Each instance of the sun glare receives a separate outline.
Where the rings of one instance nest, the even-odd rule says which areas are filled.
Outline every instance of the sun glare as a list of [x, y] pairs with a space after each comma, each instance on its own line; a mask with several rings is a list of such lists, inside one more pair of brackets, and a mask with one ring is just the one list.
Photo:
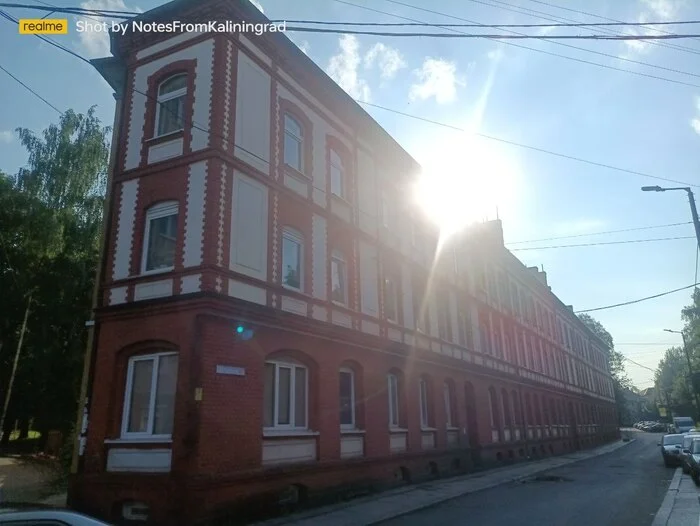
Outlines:
[[495, 219], [497, 215], [511, 215], [515, 203], [516, 185], [518, 178], [517, 167], [502, 150], [486, 140], [472, 135], [464, 134], [452, 141], [443, 142], [422, 159], [423, 171], [415, 187], [415, 198], [428, 217], [437, 224], [441, 231], [441, 237], [445, 237], [474, 222]]

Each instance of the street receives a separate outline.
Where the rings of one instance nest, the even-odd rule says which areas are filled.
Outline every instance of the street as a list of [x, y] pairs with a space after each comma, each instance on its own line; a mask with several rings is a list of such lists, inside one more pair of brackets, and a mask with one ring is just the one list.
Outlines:
[[461, 497], [430, 508], [381, 523], [384, 526], [408, 526], [430, 524], [445, 526], [469, 524], [494, 526], [518, 524], [544, 526], [591, 526], [650, 526], [661, 504], [676, 469], [664, 467], [657, 443], [662, 434], [634, 432], [635, 441], [628, 446], [604, 455], [549, 471], [527, 481], [509, 484]]

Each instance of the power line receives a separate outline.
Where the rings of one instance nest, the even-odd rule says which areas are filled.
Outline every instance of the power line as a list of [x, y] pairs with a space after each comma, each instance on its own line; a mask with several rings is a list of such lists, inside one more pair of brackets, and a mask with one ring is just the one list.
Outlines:
[[528, 240], [515, 241], [506, 243], [506, 245], [511, 245], [554, 240], [593, 236], [627, 232], [644, 230], [689, 225], [693, 223], [689, 221], [690, 222], [675, 223], [669, 224], [648, 226], [607, 231], [595, 232], [590, 233], [561, 236]]
[[[495, 38], [492, 40], [521, 48], [562, 58], [574, 61], [623, 72], [630, 74], [682, 85], [692, 85], [692, 84], [668, 78], [630, 70], [609, 65], [559, 54], [532, 47], [515, 44], [511, 42], [503, 42], [501, 39]], [[654, 68], [673, 71], [677, 73], [686, 73], [655, 65], [631, 59], [571, 45], [551, 40], [550, 37], [557, 40], [558, 36], [549, 35], [547, 36], [536, 36], [524, 35], [531, 38], [548, 41], [554, 44], [593, 54], [601, 55], [611, 58], [635, 63], [639, 63]], [[384, 0], [390, 3], [407, 7], [432, 14], [446, 17], [452, 19], [472, 23], [477, 23], [476, 21], [409, 4], [396, 0]], [[636, 38], [636, 36], [626, 35], [606, 35], [605, 39], [629, 39]], [[523, 37], [523, 33], [503, 29], [506, 31], [515, 35], [508, 35], [508, 38], [518, 38]], [[452, 31], [465, 35], [466, 33], [452, 29]], [[586, 39], [593, 35], [583, 35], [582, 38]]]
[[653, 242], [688, 239], [695, 239], [695, 236], [679, 236], [677, 237], [657, 238], [633, 240], [628, 240], [605, 242], [600, 242], [564, 245], [548, 246], [534, 247], [518, 248], [508, 249], [512, 252], [519, 251], [553, 249], [581, 247], [596, 246], [608, 245], [625, 244], [635, 243]]
[[133, 12], [118, 10], [94, 9], [89, 9], [77, 7], [64, 7], [54, 6], [45, 2], [39, 2], [39, 0], [34, 0], [48, 7], [14, 3], [0, 3], [0, 7], [28, 9], [46, 11], [50, 13], [60, 13], [78, 15], [92, 15], [100, 17], [118, 18], [123, 19], [130, 18], [142, 14], [138, 12]]
[[[402, 23], [368, 22], [330, 21], [318, 20], [293, 20], [286, 19], [282, 20], [270, 20], [271, 23], [305, 24], [320, 25], [330, 25], [380, 27], [409, 27], [413, 26], [422, 27], [475, 27], [498, 28], [539, 28], [562, 27], [590, 27], [619, 26], [671, 25], [700, 24], [700, 20], [691, 20], [656, 22], [618, 22], [596, 23], [563, 23], [541, 24], [485, 24], [475, 23], [443, 24], [424, 22], [406, 22]], [[479, 2], [489, 6], [490, 4], [483, 2]], [[4, 6], [1, 2], [0, 6]]]
[[[620, 22], [619, 20], [588, 12], [571, 8], [569, 8], [546, 2], [542, 0], [528, 0], [534, 3], [545, 5], [551, 7], [584, 15], [604, 20], [615, 22]], [[649, 29], [668, 34], [674, 34], [669, 32], [651, 27]]]
[[460, 127], [422, 117], [361, 100], [357, 100], [358, 103], [377, 108], [420, 121], [425, 122], [461, 132], [468, 133], [487, 139], [554, 156], [594, 166], [648, 178], [656, 179], [681, 184], [685, 186], [700, 187], [700, 185], [689, 183], [644, 173], [637, 171], [597, 162], [578, 157], [560, 153], [545, 149], [489, 135], [479, 132], [473, 132]]
[[[681, 184], [687, 186], [699, 187], [700, 185], [696, 185], [681, 181], [640, 172], [564, 154], [541, 148], [512, 141], [478, 132], [473, 132], [473, 134], [483, 138], [526, 149], [594, 166], [648, 178]], [[466, 133], [470, 133], [466, 129], [392, 109], [380, 105], [358, 100], [359, 103], [425, 122]], [[34, 35], [38, 38], [76, 57], [92, 66], [91, 62], [87, 59], [57, 43], [40, 35]], [[192, 127], [211, 135], [215, 135], [209, 130], [193, 122]], [[135, 92], [147, 97], [155, 100], [155, 98], [134, 88], [130, 88]], [[0, 11], [10, 22], [19, 23], [16, 19]]]
[[591, 312], [609, 309], [633, 304], [653, 299], [674, 293], [692, 288], [700, 284], [697, 283], [691, 285], [650, 296], [639, 299], [611, 305], [589, 309], [576, 311], [576, 314]]
[[[488, 2], [481, 0], [469, 0], [469, 1], [512, 12], [536, 18], [552, 21], [577, 22], [573, 19], [554, 15], [550, 13], [522, 7], [500, 0], [492, 0], [492, 2]], [[696, 50], [692, 48], [664, 42], [654, 41], [650, 41], [649, 44], [656, 46], [672, 49], [694, 54], [700, 54], [700, 51]], [[599, 30], [612, 34], [626, 34], [612, 29], [608, 29], [600, 26]], [[501, 5], [493, 5], [495, 4], [503, 4]]]
[[6, 69], [0, 64], [0, 69], [18, 83], [35, 96], [51, 108], [53, 109], [61, 115], [64, 113], [51, 103], [44, 98], [14, 75]]
[[621, 342], [615, 342], [615, 346], [623, 345], [628, 346], [645, 346], [650, 345], [648, 346], [655, 345], [672, 345], [670, 346], [676, 345], [675, 343], [661, 342], [625, 342], [619, 343]]
[[623, 354], [623, 358], [628, 361], [635, 365], [653, 372], [656, 372], [656, 369], [651, 369], [651, 368], [641, 364], [629, 358]]

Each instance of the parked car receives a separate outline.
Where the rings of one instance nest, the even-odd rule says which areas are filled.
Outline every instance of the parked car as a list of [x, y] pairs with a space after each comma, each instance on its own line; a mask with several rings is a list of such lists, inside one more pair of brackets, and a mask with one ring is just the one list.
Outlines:
[[691, 453], [690, 452], [691, 445], [693, 440], [697, 438], [700, 438], [700, 434], [694, 434], [686, 433], [684, 435], [680, 457], [681, 457], [681, 465], [683, 469], [683, 474], [688, 474], [688, 464], [687, 460]]
[[689, 453], [687, 457], [688, 472], [696, 486], [700, 486], [700, 435], [692, 440]]
[[28, 504], [16, 503], [7, 503], [0, 506], [0, 525], [5, 524], [15, 524], [23, 526], [45, 525], [76, 526], [110, 526], [109, 524], [79, 513], [63, 509]]
[[666, 467], [677, 466], [681, 465], [681, 453], [684, 436], [683, 434], [670, 434], [664, 436], [658, 444], [661, 448], [662, 457]]

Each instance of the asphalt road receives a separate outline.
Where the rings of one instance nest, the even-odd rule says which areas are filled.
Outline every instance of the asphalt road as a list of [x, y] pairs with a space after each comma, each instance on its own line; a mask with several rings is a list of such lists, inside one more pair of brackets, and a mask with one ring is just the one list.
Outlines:
[[515, 483], [464, 496], [421, 511], [384, 522], [381, 526], [417, 526], [421, 525], [442, 526], [515, 526], [650, 526], [662, 502], [674, 473], [675, 468], [665, 468], [657, 444], [662, 434], [634, 432], [634, 442], [613, 452], [588, 460], [575, 463], [538, 475], [538, 479]]

